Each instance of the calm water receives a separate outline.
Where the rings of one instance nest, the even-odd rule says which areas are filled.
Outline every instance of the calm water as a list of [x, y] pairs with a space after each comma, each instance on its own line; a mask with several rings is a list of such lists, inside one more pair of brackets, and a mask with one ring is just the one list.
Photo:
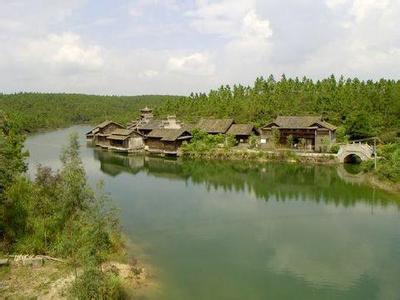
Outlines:
[[400, 198], [362, 184], [362, 180], [344, 168], [277, 164], [248, 164], [233, 162], [187, 162], [111, 154], [86, 147], [83, 137], [86, 127], [75, 127], [68, 129], [37, 135], [26, 141], [30, 154], [30, 171], [32, 175], [37, 164], [49, 165], [56, 168], [60, 166], [58, 159], [61, 146], [66, 143], [68, 134], [74, 130], [82, 135], [82, 157], [91, 182], [104, 180], [106, 189], [121, 209], [121, 222], [125, 232], [141, 249], [136, 254], [158, 268], [155, 275], [161, 286], [149, 299], [400, 299]]

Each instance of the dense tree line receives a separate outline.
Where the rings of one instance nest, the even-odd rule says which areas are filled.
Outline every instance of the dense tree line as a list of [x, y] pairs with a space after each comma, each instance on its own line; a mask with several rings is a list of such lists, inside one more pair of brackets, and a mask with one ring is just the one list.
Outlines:
[[40, 129], [51, 129], [70, 126], [76, 124], [95, 124], [103, 121], [109, 119], [125, 124], [138, 116], [140, 108], [147, 106], [154, 107], [159, 105], [165, 100], [174, 100], [180, 98], [175, 96], [133, 96], [129, 97], [121, 96], [100, 96], [77, 94], [54, 94], [32, 93], [17, 93], [19, 94], [0, 95], [0, 109], [6, 113], [25, 130], [30, 132]]
[[222, 86], [217, 90], [211, 90], [208, 94], [202, 93], [193, 94], [189, 97], [166, 101], [156, 108], [159, 115], [165, 115], [173, 113], [179, 117], [188, 121], [195, 121], [201, 117], [232, 117], [238, 122], [250, 122], [258, 126], [263, 125], [279, 115], [320, 115], [326, 120], [341, 127], [350, 138], [356, 139], [378, 134], [387, 139], [393, 139], [399, 134], [400, 122], [400, 81], [382, 79], [378, 81], [361, 81], [357, 79], [349, 79], [330, 77], [326, 79], [315, 81], [307, 78], [299, 79], [291, 79], [283, 76], [278, 80], [271, 76], [266, 79], [262, 77], [256, 79], [252, 86], [236, 85], [232, 86]]

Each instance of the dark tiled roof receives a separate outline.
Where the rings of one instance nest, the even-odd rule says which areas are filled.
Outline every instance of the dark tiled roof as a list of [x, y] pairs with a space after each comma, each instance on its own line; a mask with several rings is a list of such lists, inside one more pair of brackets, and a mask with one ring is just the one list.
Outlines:
[[337, 127], [325, 121], [320, 121], [315, 124], [317, 124], [328, 129], [332, 130], [336, 130], [337, 128]]
[[202, 130], [208, 133], [226, 133], [231, 125], [234, 123], [234, 119], [201, 119], [196, 126], [197, 128]]
[[233, 124], [229, 129], [227, 132], [227, 134], [235, 135], [250, 135], [253, 133], [254, 127], [253, 125], [249, 124]]
[[112, 134], [109, 136], [107, 136], [107, 139], [114, 140], [125, 140], [129, 138], [129, 136], [123, 135], [116, 135]]
[[183, 129], [170, 129], [159, 128], [152, 130], [148, 135], [148, 137], [153, 138], [161, 138], [161, 141], [175, 141], [181, 137], [183, 136], [186, 137], [190, 138], [192, 136], [191, 135], [187, 130]]
[[321, 120], [323, 119], [319, 116], [278, 116], [274, 121], [270, 123], [263, 127], [271, 127], [275, 125], [281, 128], [291, 128], [298, 129], [302, 128], [319, 127], [323, 127], [331, 130], [335, 130], [336, 128], [335, 126], [324, 121]]
[[116, 129], [110, 134], [115, 135], [128, 136], [132, 134], [135, 131], [131, 129], [126, 129], [118, 128], [120, 129]]
[[147, 122], [142, 120], [138, 121], [132, 121], [128, 126], [129, 129], [142, 130], [152, 130], [157, 128], [161, 128], [163, 125], [163, 121], [161, 120], [152, 119], [148, 121]]
[[121, 128], [125, 127], [120, 124], [113, 121], [106, 120], [108, 121], [105, 121], [101, 123], [96, 126], [90, 131], [86, 134], [90, 134], [94, 132], [95, 131], [99, 131], [99, 129], [102, 129], [107, 126], [111, 124], [114, 124], [120, 127]]

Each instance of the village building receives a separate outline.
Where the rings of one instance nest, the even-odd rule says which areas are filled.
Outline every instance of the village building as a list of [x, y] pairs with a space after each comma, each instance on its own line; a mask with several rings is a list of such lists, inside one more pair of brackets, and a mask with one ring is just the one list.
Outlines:
[[155, 153], [171, 155], [177, 155], [179, 149], [184, 141], [189, 141], [192, 137], [190, 132], [183, 128], [179, 129], [158, 128], [153, 130], [146, 136], [145, 140], [146, 150], [151, 153]]
[[201, 119], [195, 127], [210, 134], [226, 134], [230, 127], [235, 123], [233, 119]]
[[232, 124], [230, 128], [228, 129], [227, 134], [233, 135], [234, 136], [238, 143], [248, 143], [251, 135], [259, 135], [259, 133], [256, 129], [254, 125], [248, 124]]
[[292, 146], [296, 148], [304, 147], [305, 150], [323, 151], [325, 147], [333, 144], [336, 140], [336, 127], [333, 125], [322, 120], [322, 118], [317, 116], [279, 116], [274, 120], [261, 128], [261, 144], [273, 143], [275, 138], [280, 145], [288, 145], [289, 138], [292, 142]]
[[106, 138], [108, 142], [108, 149], [123, 152], [133, 152], [144, 148], [143, 136], [139, 133], [132, 129], [116, 129]]
[[96, 145], [101, 146], [107, 146], [108, 142], [107, 138], [114, 130], [118, 129], [122, 129], [125, 128], [121, 125], [115, 122], [111, 121], [105, 121], [99, 124], [86, 134], [86, 136], [87, 140], [92, 142]]
[[153, 114], [152, 109], [145, 107], [147, 108], [141, 109], [140, 116], [138, 120], [133, 121], [128, 125], [128, 129], [133, 129], [144, 136], [147, 136], [152, 130], [161, 128], [172, 129], [179, 129], [183, 127], [183, 123], [177, 120], [175, 115], [168, 116], [166, 120], [159, 120], [155, 119]]

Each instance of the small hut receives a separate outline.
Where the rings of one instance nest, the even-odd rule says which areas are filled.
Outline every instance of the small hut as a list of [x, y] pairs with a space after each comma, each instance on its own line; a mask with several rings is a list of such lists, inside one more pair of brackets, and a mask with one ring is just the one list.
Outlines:
[[108, 141], [107, 140], [107, 136], [108, 136], [115, 130], [124, 128], [123, 126], [115, 122], [111, 121], [105, 121], [99, 124], [86, 134], [86, 136], [87, 140], [92, 141], [95, 145], [102, 146], [107, 146]]
[[108, 149], [125, 152], [130, 152], [142, 149], [144, 147], [143, 136], [139, 133], [132, 129], [116, 129], [107, 137], [108, 143]]
[[251, 135], [260, 135], [254, 126], [255, 125], [249, 124], [232, 124], [232, 125], [227, 132], [227, 134], [233, 135], [239, 144], [240, 143], [248, 143], [249, 139]]
[[230, 127], [234, 124], [234, 120], [232, 119], [201, 119], [195, 127], [210, 134], [226, 134]]
[[146, 149], [150, 152], [157, 153], [170, 154], [177, 155], [179, 148], [183, 142], [191, 139], [192, 137], [191, 133], [184, 129], [173, 129], [159, 128], [153, 130], [146, 136], [145, 141]]

